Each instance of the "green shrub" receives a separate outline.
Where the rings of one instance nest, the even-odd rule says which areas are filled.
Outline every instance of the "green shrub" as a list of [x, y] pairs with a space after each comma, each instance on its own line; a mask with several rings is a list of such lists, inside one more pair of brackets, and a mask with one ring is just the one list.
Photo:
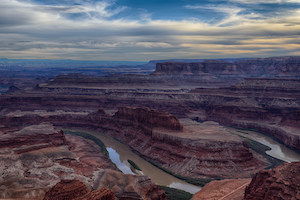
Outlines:
[[189, 200], [191, 199], [193, 195], [187, 192], [177, 189], [164, 186], [159, 185], [159, 189], [160, 188], [165, 191], [166, 195], [168, 200]]
[[142, 171], [138, 166], [138, 165], [131, 160], [127, 160], [130, 165], [135, 169], [141, 171]]
[[64, 133], [67, 134], [78, 136], [80, 136], [84, 138], [89, 139], [93, 141], [100, 147], [102, 152], [106, 155], [109, 156], [108, 152], [105, 145], [104, 144], [101, 140], [96, 137], [89, 134], [83, 132], [73, 131], [68, 130], [64, 130]]

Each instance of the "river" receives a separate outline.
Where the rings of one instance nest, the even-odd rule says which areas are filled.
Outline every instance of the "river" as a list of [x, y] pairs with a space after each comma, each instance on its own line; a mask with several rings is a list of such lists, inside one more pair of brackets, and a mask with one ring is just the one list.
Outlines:
[[267, 146], [271, 148], [271, 150], [266, 151], [267, 154], [275, 158], [288, 162], [300, 161], [300, 154], [295, 151], [276, 141], [270, 137], [258, 132], [247, 130], [243, 130], [232, 128], [226, 127], [227, 130], [235, 134], [251, 139]]
[[[143, 174], [149, 176], [155, 184], [167, 186], [173, 188], [180, 189], [188, 192], [194, 194], [199, 191], [201, 187], [186, 183], [186, 182], [175, 177], [154, 166], [133, 152], [131, 150], [127, 145], [123, 144], [111, 137], [102, 133], [97, 132], [93, 131], [82, 131], [94, 136], [101, 140], [105, 145], [109, 154], [110, 158], [123, 173], [128, 174]], [[257, 132], [226, 127], [226, 129], [232, 133], [254, 140], [263, 144], [271, 148], [272, 149], [266, 152], [269, 156], [282, 160], [286, 162], [300, 161], [300, 154], [290, 149], [269, 137]], [[135, 163], [140, 167], [142, 171], [134, 170], [127, 160], [131, 160]]]
[[[143, 174], [151, 178], [152, 181], [156, 184], [178, 189], [183, 190], [192, 194], [194, 194], [200, 190], [201, 190], [201, 187], [190, 184], [173, 176], [154, 166], [147, 161], [142, 158], [131, 150], [127, 145], [121, 143], [113, 138], [102, 133], [91, 131], [80, 131], [87, 133], [96, 137], [102, 141], [105, 145], [109, 154], [110, 158], [123, 173], [128, 174]], [[143, 171], [138, 171], [133, 169], [127, 160], [131, 160], [138, 165], [138, 167]]]

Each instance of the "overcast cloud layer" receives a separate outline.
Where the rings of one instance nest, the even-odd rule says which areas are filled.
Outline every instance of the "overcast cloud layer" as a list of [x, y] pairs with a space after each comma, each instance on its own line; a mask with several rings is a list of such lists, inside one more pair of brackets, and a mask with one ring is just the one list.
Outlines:
[[190, 0], [143, 1], [139, 0], [76, 0], [72, 1], [64, 0], [1, 0], [0, 13], [0, 57], [33, 59], [69, 59], [92, 60], [128, 60], [145, 61], [153, 59], [190, 58], [263, 57], [285, 55], [300, 55], [300, 0], [231, 0], [227, 1], [215, 0], [200, 1]]

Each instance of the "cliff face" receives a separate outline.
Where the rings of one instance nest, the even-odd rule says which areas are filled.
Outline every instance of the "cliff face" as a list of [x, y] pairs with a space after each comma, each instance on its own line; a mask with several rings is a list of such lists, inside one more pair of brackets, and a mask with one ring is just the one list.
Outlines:
[[236, 74], [240, 71], [237, 71], [237, 66], [234, 64], [229, 62], [223, 61], [212, 60], [210, 61], [205, 61], [197, 63], [172, 62], [158, 63], [156, 65], [156, 70], [151, 74], [154, 75], [201, 75], [210, 74], [214, 75], [221, 74]]
[[296, 162], [292, 163], [286, 163], [277, 167], [273, 169], [267, 170], [263, 170], [255, 174], [250, 184], [245, 191], [245, 200], [273, 200], [278, 199], [291, 200], [295, 200], [300, 199], [300, 162]]
[[[78, 136], [64, 135], [62, 131], [55, 129], [50, 123], [44, 123], [37, 125], [26, 126], [34, 121], [46, 122], [51, 120], [38, 116], [31, 115], [22, 119], [22, 117], [18, 119], [16, 124], [20, 123], [26, 127], [13, 126], [0, 126], [0, 141], [2, 141], [0, 148], [0, 170], [2, 174], [0, 178], [0, 198], [40, 199], [50, 188], [62, 179], [78, 179], [90, 188], [95, 190], [107, 186], [112, 190], [119, 199], [142, 199], [164, 199], [164, 192], [157, 187], [148, 177], [142, 176], [126, 175], [117, 170], [115, 166], [108, 157], [95, 142]], [[62, 193], [58, 192], [57, 195], [72, 195], [77, 196], [86, 192], [85, 186], [81, 184], [77, 184], [75, 193], [70, 192]], [[89, 199], [93, 197], [97, 197], [100, 193], [96, 192], [90, 192], [84, 199]], [[53, 122], [57, 120], [63, 122], [73, 118], [60, 118], [54, 117]], [[77, 120], [82, 120], [82, 118], [77, 118]], [[68, 183], [65, 184], [68, 189]], [[51, 194], [56, 191], [56, 188]]]
[[[87, 128], [96, 129], [110, 135], [126, 144], [141, 156], [177, 174], [188, 177], [199, 178], [238, 177], [246, 177], [260, 169], [269, 165], [265, 160], [260, 158], [254, 153], [252, 153], [242, 139], [230, 133], [216, 123], [198, 123], [187, 119], [179, 121], [170, 114], [163, 113], [163, 128], [159, 123], [162, 119], [161, 115], [153, 115], [154, 110], [146, 109], [126, 108], [128, 118], [122, 107], [113, 116], [109, 116], [102, 111], [87, 115], [80, 116], [64, 115], [41, 117], [34, 118], [34, 120], [49, 121], [54, 124], [60, 126]], [[14, 117], [7, 119], [7, 123], [13, 125], [17, 122], [23, 121], [22, 118], [29, 121], [26, 115], [19, 118]], [[173, 130], [173, 125], [169, 128], [175, 118], [175, 127], [181, 124], [183, 130]], [[141, 116], [142, 120], [138, 121], [134, 116]], [[167, 115], [171, 120], [165, 119]], [[138, 113], [140, 109], [143, 113]], [[148, 121], [156, 123], [149, 123]]]
[[300, 136], [299, 132], [300, 124], [300, 100], [300, 80], [290, 79], [249, 78], [242, 82], [234, 86], [221, 88], [199, 88], [191, 91], [192, 94], [199, 95], [199, 99], [207, 100], [205, 105], [204, 101], [201, 106], [205, 111], [205, 116], [206, 120], [212, 120], [217, 121], [223, 124], [249, 129], [255, 129], [261, 132], [269, 134], [281, 141], [285, 144], [296, 149], [300, 150]]
[[206, 185], [198, 192], [193, 196], [192, 200], [242, 200], [244, 196], [244, 192], [246, 187], [250, 183], [251, 179], [249, 178], [247, 179], [232, 179], [216, 180], [211, 182]]
[[30, 126], [18, 131], [12, 133], [8, 133], [4, 135], [2, 135], [0, 142], [0, 149], [8, 148], [13, 149], [15, 149], [15, 152], [19, 153], [19, 154], [41, 149], [51, 147], [56, 147], [66, 145], [66, 140], [64, 135], [62, 131], [56, 130], [51, 126], [49, 124], [45, 123], [46, 124], [41, 124], [38, 126]]
[[43, 200], [55, 200], [59, 199], [68, 200], [115, 200], [115, 196], [113, 192], [107, 188], [102, 188], [97, 190], [91, 191], [80, 181], [78, 180], [63, 180], [58, 183], [45, 194], [45, 196]]
[[300, 57], [274, 57], [270, 58], [262, 58], [245, 60], [233, 62], [220, 61], [214, 60], [207, 60], [202, 62], [188, 63], [178, 62], [174, 62], [156, 63], [156, 71], [151, 74], [155, 75], [202, 75], [206, 74], [217, 75], [230, 75], [253, 76], [270, 76], [268, 77], [277, 76], [290, 76], [295, 77], [299, 76], [300, 72]]
[[120, 107], [116, 113], [115, 113], [114, 117], [120, 119], [124, 119], [139, 123], [140, 124], [145, 126], [149, 126], [151, 128], [158, 127], [181, 131], [183, 128], [178, 119], [174, 116], [166, 112], [150, 109], [146, 107], [135, 108], [127, 107]]

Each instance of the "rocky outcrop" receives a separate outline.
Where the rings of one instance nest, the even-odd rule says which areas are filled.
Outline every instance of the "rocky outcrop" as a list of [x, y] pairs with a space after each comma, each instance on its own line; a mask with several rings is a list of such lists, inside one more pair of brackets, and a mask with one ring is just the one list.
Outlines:
[[251, 179], [250, 178], [248, 179], [229, 179], [219, 180], [213, 181], [209, 183], [193, 196], [192, 200], [243, 200], [245, 188], [250, 183]]
[[179, 131], [183, 129], [183, 128], [178, 119], [174, 116], [166, 112], [157, 110], [150, 109], [146, 107], [133, 108], [131, 107], [120, 107], [114, 116], [115, 118], [129, 120], [148, 127], [152, 129], [152, 128], [159, 127], [173, 130], [177, 130]]
[[44, 124], [29, 126], [21, 130], [12, 133], [8, 133], [1, 136], [0, 145], [0, 149], [7, 148], [14, 149], [16, 153], [20, 153], [19, 154], [41, 149], [51, 147], [56, 147], [66, 145], [66, 140], [64, 135], [61, 130], [55, 130], [54, 127], [46, 123], [42, 123]]
[[[267, 161], [261, 158], [254, 153], [250, 151], [246, 144], [243, 140], [227, 131], [217, 123], [210, 122], [200, 123], [187, 119], [182, 119], [180, 123], [183, 127], [182, 131], [174, 130], [159, 126], [150, 126], [148, 122], [144, 119], [138, 122], [136, 118], [132, 118], [139, 109], [133, 108], [127, 108], [129, 116], [127, 118], [124, 111], [123, 115], [119, 115], [121, 109], [111, 116], [100, 110], [93, 114], [80, 116], [66, 115], [60, 115], [44, 117], [40, 117], [41, 121], [49, 121], [54, 124], [59, 126], [78, 127], [85, 129], [95, 129], [110, 135], [126, 144], [141, 156], [162, 167], [172, 172], [181, 176], [207, 179], [213, 178], [246, 177], [260, 169], [268, 166]], [[11, 124], [15, 124], [15, 121], [19, 122], [23, 119], [13, 117], [6, 121]], [[172, 116], [169, 113], [162, 116]], [[27, 116], [20, 117], [28, 120]], [[149, 110], [143, 108], [142, 111]]]
[[45, 194], [44, 200], [59, 199], [75, 199], [83, 196], [90, 192], [89, 190], [81, 181], [77, 180], [63, 180], [58, 183]]
[[[159, 189], [157, 185], [153, 183], [149, 177], [145, 176], [129, 175], [125, 175], [119, 171], [113, 170], [103, 170], [97, 174], [97, 179], [93, 188], [97, 188], [108, 187], [112, 190], [118, 199], [123, 200], [141, 200], [139, 199], [148, 200], [166, 200], [166, 196], [163, 190]], [[97, 183], [98, 181], [98, 185], [96, 185]]]
[[300, 136], [299, 132], [300, 124], [300, 104], [299, 100], [300, 96], [300, 80], [294, 79], [281, 79], [259, 78], [248, 78], [236, 85], [230, 87], [216, 88], [199, 88], [191, 91], [191, 93], [199, 95], [199, 99], [206, 97], [207, 101], [202, 103], [202, 107], [205, 111], [205, 119], [217, 121], [222, 124], [234, 126], [241, 128], [251, 129], [255, 129], [263, 133], [269, 134], [282, 142], [288, 146], [300, 150]]
[[159, 129], [154, 129], [151, 134], [145, 134], [144, 130], [133, 126], [128, 120], [127, 123], [115, 121], [114, 125], [102, 125], [98, 128], [105, 130], [106, 133], [130, 146], [133, 150], [143, 157], [175, 174], [186, 177], [205, 179], [209, 179], [231, 177], [247, 177], [251, 173], [268, 165], [264, 159], [259, 158], [250, 151], [245, 143], [240, 139], [223, 130], [218, 128], [218, 125], [209, 126], [200, 124], [189, 125], [194, 127], [197, 131], [196, 132], [183, 125], [183, 132], [174, 131], [176, 132]]
[[91, 191], [80, 181], [78, 180], [63, 180], [58, 183], [46, 193], [44, 199], [42, 200], [58, 200], [56, 199], [65, 200], [115, 200], [115, 196], [113, 192], [107, 188], [102, 188], [97, 190]]
[[273, 169], [267, 170], [263, 170], [255, 174], [250, 184], [245, 191], [245, 200], [273, 200], [278, 199], [291, 200], [295, 200], [300, 199], [300, 162], [296, 162], [292, 163], [286, 163], [277, 167]]
[[[0, 198], [40, 199], [48, 190], [61, 180], [69, 180], [76, 179], [81, 181], [89, 188], [96, 190], [103, 187], [109, 187], [116, 195], [120, 199], [124, 199], [128, 198], [133, 200], [144, 199], [148, 200], [152, 199], [163, 200], [165, 196], [164, 192], [157, 187], [148, 177], [135, 175], [126, 175], [120, 172], [98, 145], [94, 141], [77, 136], [69, 135], [64, 135], [62, 131], [55, 129], [50, 123], [44, 123], [37, 125], [32, 125], [24, 128], [16, 126], [8, 127], [0, 126], [0, 141], [6, 141], [1, 145], [0, 158], [0, 170], [2, 174], [0, 178]], [[46, 121], [49, 116], [32, 118], [33, 120], [24, 115], [25, 118], [20, 117], [17, 121], [20, 122], [24, 119], [30, 121], [23, 121], [22, 124], [31, 124], [32, 121]], [[93, 197], [97, 197], [100, 193], [92, 192], [84, 199], [89, 199]], [[77, 190], [81, 195], [85, 190], [79, 184]], [[55, 116], [53, 121], [59, 124], [54, 120], [66, 120], [66, 118], [58, 118]], [[76, 118], [81, 120], [83, 118]]]
[[251, 76], [258, 77], [274, 77], [279, 76], [283, 77], [287, 76], [292, 77], [296, 77], [300, 75], [300, 57], [273, 57], [269, 58], [263, 58], [243, 60], [239, 61], [231, 62], [216, 60], [206, 60], [202, 62], [187, 63], [183, 62], [172, 62], [156, 63], [156, 70], [151, 75], [207, 75], [207, 74], [219, 76], [220, 75], [242, 76], [247, 77]]
[[237, 67], [236, 65], [230, 62], [213, 60], [208, 60], [202, 62], [196, 63], [174, 62], [157, 63], [156, 66], [156, 70], [151, 74], [154, 75], [205, 75], [209, 74], [213, 75], [224, 74], [238, 74]]

